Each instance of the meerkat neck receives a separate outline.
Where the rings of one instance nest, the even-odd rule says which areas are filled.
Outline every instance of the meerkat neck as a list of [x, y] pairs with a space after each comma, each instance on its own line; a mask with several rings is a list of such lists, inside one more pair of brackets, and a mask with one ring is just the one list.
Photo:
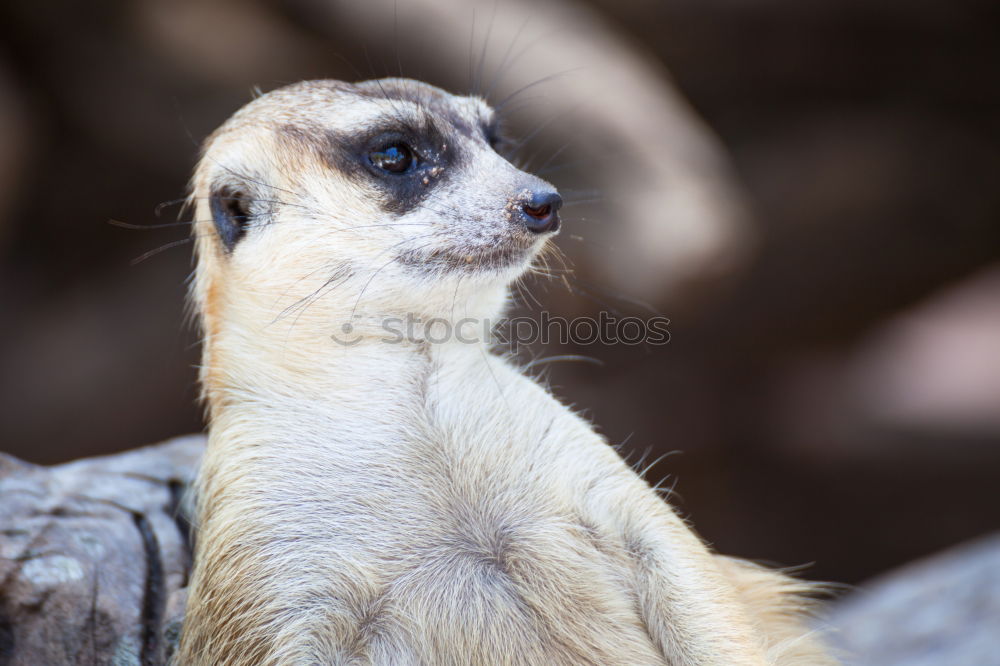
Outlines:
[[299, 326], [294, 321], [278, 323], [263, 329], [238, 326], [233, 322], [210, 341], [203, 370], [205, 394], [213, 423], [224, 411], [257, 409], [260, 401], [278, 401], [286, 408], [295, 404], [334, 409], [362, 400], [369, 406], [383, 401], [399, 403], [403, 395], [415, 393], [431, 369], [464, 368], [471, 363], [480, 364], [490, 352], [489, 333], [499, 316], [472, 317], [464, 307], [453, 317], [422, 317], [410, 314], [381, 317], [366, 314], [346, 317], [327, 326]]
[[[485, 353], [485, 341], [492, 326], [501, 318], [508, 294], [504, 285], [477, 285], [470, 280], [424, 288], [419, 282], [413, 294], [380, 296], [364, 289], [369, 282], [362, 274], [335, 296], [313, 302], [296, 300], [294, 294], [307, 291], [311, 285], [297, 286], [284, 301], [253, 293], [230, 294], [230, 285], [223, 285], [217, 298], [216, 316], [205, 318], [206, 344], [202, 369], [203, 390], [212, 418], [229, 405], [238, 404], [248, 394], [279, 394], [327, 400], [342, 390], [367, 393], [366, 378], [395, 377], [430, 359], [432, 347], [438, 363], [475, 347], [477, 356]], [[398, 306], [401, 299], [408, 304], [404, 310]], [[460, 338], [460, 345], [444, 344]]]

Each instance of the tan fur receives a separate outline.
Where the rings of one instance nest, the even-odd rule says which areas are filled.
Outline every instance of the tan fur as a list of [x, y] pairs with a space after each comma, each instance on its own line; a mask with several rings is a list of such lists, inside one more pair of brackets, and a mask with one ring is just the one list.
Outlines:
[[[418, 82], [386, 81], [357, 88], [336, 82], [307, 82], [273, 92], [250, 103], [210, 138], [193, 182], [198, 259], [193, 295], [206, 334], [202, 380], [210, 414], [210, 442], [198, 482], [196, 565], [178, 661], [183, 664], [539, 664], [669, 664], [675, 666], [821, 665], [833, 663], [802, 621], [804, 585], [775, 572], [712, 554], [677, 515], [586, 423], [508, 361], [491, 353], [486, 343], [410, 341], [389, 345], [379, 334], [379, 321], [388, 316], [496, 318], [505, 305], [507, 284], [525, 270], [543, 238], [513, 265], [420, 272], [405, 257], [438, 257], [457, 248], [471, 257], [518, 236], [509, 219], [522, 189], [545, 185], [498, 157], [474, 131], [493, 112], [478, 99], [454, 97]], [[390, 212], [385, 195], [362, 176], [331, 167], [329, 137], [362, 134], [378, 116], [472, 127], [472, 133], [441, 141], [441, 154], [460, 155], [447, 173], [428, 173], [426, 199], [405, 214]], [[229, 253], [225, 251], [212, 222], [209, 196], [224, 182], [271, 207]], [[358, 343], [344, 347], [330, 340], [344, 322], [352, 322]]]

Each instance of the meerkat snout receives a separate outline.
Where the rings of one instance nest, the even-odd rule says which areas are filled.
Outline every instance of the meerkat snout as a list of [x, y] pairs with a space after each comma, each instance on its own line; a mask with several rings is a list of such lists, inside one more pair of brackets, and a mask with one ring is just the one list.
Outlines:
[[556, 191], [543, 191], [533, 193], [530, 199], [521, 206], [524, 214], [522, 221], [525, 227], [532, 233], [539, 234], [558, 231], [560, 224], [558, 212], [563, 203], [562, 197]]

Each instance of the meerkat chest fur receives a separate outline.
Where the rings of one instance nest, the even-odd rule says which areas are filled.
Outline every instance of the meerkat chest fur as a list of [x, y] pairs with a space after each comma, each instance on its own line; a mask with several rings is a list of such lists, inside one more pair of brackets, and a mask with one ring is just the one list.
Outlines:
[[524, 272], [558, 229], [561, 200], [551, 185], [516, 168], [501, 156], [496, 114], [481, 99], [455, 96], [415, 81], [392, 79], [352, 85], [333, 81], [305, 82], [274, 91], [249, 103], [209, 138], [192, 184], [198, 264], [191, 294], [205, 335], [201, 379], [210, 420], [209, 446], [199, 474], [195, 566], [178, 660], [182, 664], [829, 664], [799, 619], [801, 586], [782, 576], [715, 555], [585, 422], [481, 341], [454, 335], [433, 339], [422, 323], [494, 322], [505, 305], [507, 285]]

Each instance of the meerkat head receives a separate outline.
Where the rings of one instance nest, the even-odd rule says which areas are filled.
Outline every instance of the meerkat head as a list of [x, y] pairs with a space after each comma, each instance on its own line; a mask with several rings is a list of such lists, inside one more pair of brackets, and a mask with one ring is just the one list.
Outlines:
[[198, 259], [194, 296], [210, 339], [219, 320], [262, 326], [287, 314], [302, 327], [317, 321], [329, 326], [346, 311], [384, 314], [411, 313], [446, 316], [459, 304], [480, 298], [499, 307], [508, 283], [525, 271], [540, 248], [559, 228], [560, 197], [552, 185], [515, 167], [497, 152], [499, 133], [497, 114], [480, 98], [455, 96], [419, 81], [388, 79], [353, 84], [331, 81], [302, 82], [261, 96], [240, 110], [208, 139], [193, 181]]

